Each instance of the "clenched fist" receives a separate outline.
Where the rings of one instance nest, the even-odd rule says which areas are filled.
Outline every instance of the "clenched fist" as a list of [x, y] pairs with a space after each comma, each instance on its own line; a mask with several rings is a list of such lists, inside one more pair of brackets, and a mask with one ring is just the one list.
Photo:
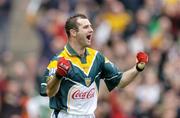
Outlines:
[[56, 75], [58, 79], [62, 77], [65, 77], [67, 75], [69, 68], [70, 70], [71, 65], [69, 60], [67, 60], [63, 57], [61, 57], [58, 61], [57, 66]]
[[136, 65], [137, 72], [138, 71], [140, 72], [144, 70], [145, 66], [148, 61], [148, 55], [144, 52], [138, 52], [136, 56], [137, 60]]

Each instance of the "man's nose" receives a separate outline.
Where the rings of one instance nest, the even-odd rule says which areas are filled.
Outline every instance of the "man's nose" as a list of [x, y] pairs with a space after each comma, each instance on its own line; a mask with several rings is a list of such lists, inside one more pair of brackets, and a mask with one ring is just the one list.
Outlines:
[[89, 30], [90, 34], [91, 33], [94, 31], [92, 27], [90, 27]]

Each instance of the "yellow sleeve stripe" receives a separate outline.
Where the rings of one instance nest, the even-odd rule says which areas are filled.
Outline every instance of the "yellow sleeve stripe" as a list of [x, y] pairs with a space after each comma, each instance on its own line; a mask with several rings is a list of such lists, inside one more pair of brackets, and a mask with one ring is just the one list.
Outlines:
[[54, 60], [50, 62], [47, 68], [48, 70], [53, 68], [57, 68], [57, 60]]
[[[51, 60], [51, 61], [47, 67], [48, 70], [52, 69], [56, 69], [57, 68], [57, 64], [58, 60]], [[58, 55], [58, 59], [59, 57], [63, 57], [63, 55], [66, 59], [65, 54], [66, 54], [64, 50], [63, 52]]]

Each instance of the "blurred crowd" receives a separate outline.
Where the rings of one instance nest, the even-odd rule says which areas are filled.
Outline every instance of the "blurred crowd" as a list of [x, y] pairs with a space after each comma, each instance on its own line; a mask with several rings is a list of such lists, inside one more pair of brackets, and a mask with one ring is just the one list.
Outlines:
[[9, 45], [9, 32], [13, 0], [0, 0], [0, 118], [49, 118], [51, 111], [48, 106], [48, 98], [39, 96], [39, 85], [46, 67], [53, 55], [62, 50], [67, 41], [66, 35], [64, 31], [64, 23], [69, 16], [75, 13], [82, 13], [88, 16], [93, 25], [94, 31], [93, 43], [92, 47], [100, 51], [123, 71], [135, 65], [135, 56], [138, 51], [146, 51], [149, 55], [149, 62], [146, 68], [137, 78], [134, 82], [124, 89], [116, 89], [111, 92], [108, 91], [103, 81], [101, 83], [98, 106], [95, 113], [97, 118], [180, 118], [180, 0], [30, 0], [26, 10], [26, 19], [33, 31], [35, 31], [40, 42], [40, 51], [37, 51], [39, 55], [34, 55], [34, 53], [28, 53], [24, 59], [13, 61], [13, 54], [10, 54]]

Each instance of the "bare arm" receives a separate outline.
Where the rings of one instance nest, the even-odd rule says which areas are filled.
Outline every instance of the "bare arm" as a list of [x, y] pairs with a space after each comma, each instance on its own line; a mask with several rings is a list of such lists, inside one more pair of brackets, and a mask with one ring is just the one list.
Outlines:
[[57, 64], [57, 68], [54, 76], [52, 76], [48, 79], [47, 84], [46, 92], [49, 97], [55, 96], [55, 95], [58, 91], [60, 87], [61, 81], [62, 83], [62, 79], [64, 76], [65, 78], [67, 74], [69, 69], [70, 69], [71, 66], [69, 61], [62, 57], [62, 58], [59, 59]]
[[137, 61], [136, 66], [135, 66], [132, 68], [124, 72], [121, 79], [120, 84], [119, 82], [118, 87], [123, 88], [125, 87], [135, 79], [139, 72], [143, 71], [147, 62], [148, 62], [148, 56], [147, 54], [143, 52], [138, 52], [140, 53], [137, 53], [136, 57]]
[[60, 86], [61, 80], [54, 77], [52, 77], [49, 81], [48, 79], [46, 92], [49, 97], [51, 97], [55, 95], [58, 91]]
[[139, 72], [137, 70], [135, 65], [134, 67], [124, 72], [121, 79], [120, 84], [119, 82], [118, 87], [123, 88], [125, 87], [135, 79]]

